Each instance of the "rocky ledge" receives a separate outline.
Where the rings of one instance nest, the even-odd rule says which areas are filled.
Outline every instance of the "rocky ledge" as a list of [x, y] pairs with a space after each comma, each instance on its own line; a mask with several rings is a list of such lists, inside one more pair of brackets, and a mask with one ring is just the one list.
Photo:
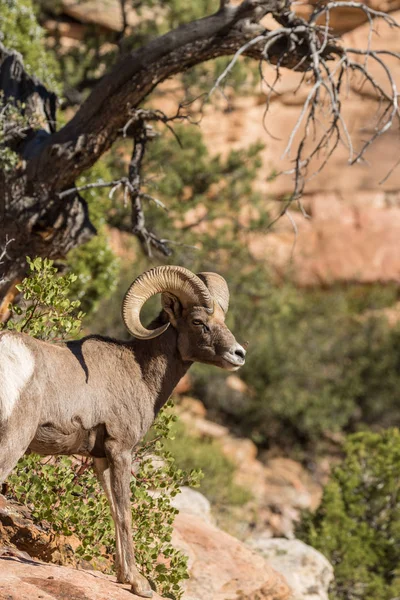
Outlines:
[[[140, 597], [130, 593], [129, 586], [117, 585], [113, 578], [98, 572], [78, 570], [70, 567], [65, 567], [37, 561], [19, 552], [14, 553], [4, 549], [0, 561], [0, 600], [111, 600], [132, 600]], [[154, 600], [162, 600], [158, 594], [153, 595]]]
[[[28, 509], [0, 498], [0, 600], [125, 600], [137, 598], [129, 592], [129, 587], [116, 584], [115, 579], [96, 571], [41, 562], [48, 559], [63, 562], [63, 557], [70, 561], [71, 548], [63, 548], [68, 539], [53, 540], [53, 550], [47, 555], [44, 549], [48, 543], [48, 534], [30, 520]], [[175, 521], [174, 544], [189, 556], [190, 578], [186, 585], [184, 600], [210, 599], [219, 600], [288, 600], [293, 593], [282, 575], [273, 569], [265, 558], [239, 541], [198, 516], [182, 512]], [[42, 560], [32, 559], [33, 554], [42, 556]], [[155, 594], [153, 598], [157, 600], [161, 597]]]

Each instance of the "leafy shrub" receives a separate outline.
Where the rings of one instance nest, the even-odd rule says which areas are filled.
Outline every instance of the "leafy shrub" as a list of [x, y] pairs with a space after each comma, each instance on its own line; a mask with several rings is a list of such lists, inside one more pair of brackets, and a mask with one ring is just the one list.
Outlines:
[[[179, 598], [182, 593], [180, 582], [187, 577], [187, 558], [171, 545], [172, 524], [177, 511], [171, 504], [171, 500], [179, 491], [181, 485], [197, 486], [201, 474], [193, 469], [189, 474], [177, 467], [171, 454], [165, 447], [165, 442], [171, 435], [171, 428], [176, 419], [168, 409], [159, 413], [151, 434], [136, 448], [134, 460], [136, 473], [131, 484], [135, 547], [138, 566], [165, 597]], [[67, 535], [76, 534], [82, 541], [76, 552], [84, 559], [89, 560], [111, 552], [114, 545], [114, 534], [107, 501], [96, 478], [90, 469], [87, 460], [82, 460], [59, 457], [44, 465], [38, 456], [30, 455], [21, 459], [10, 479], [10, 493], [18, 500], [30, 506], [36, 519], [48, 521], [54, 531]], [[24, 279], [19, 288], [23, 295], [23, 306], [11, 306], [12, 318], [6, 325], [7, 329], [26, 332], [38, 338], [52, 340], [67, 335], [76, 335], [79, 330], [83, 313], [77, 311], [81, 302], [69, 300], [70, 286], [77, 279], [72, 273], [59, 277], [51, 260], [37, 258], [27, 260], [30, 267], [30, 277]]]
[[33, 260], [27, 257], [29, 268], [29, 275], [16, 287], [23, 295], [22, 305], [10, 305], [12, 318], [4, 325], [7, 329], [28, 333], [34, 337], [41, 339], [53, 340], [57, 338], [63, 338], [67, 335], [71, 337], [79, 333], [84, 312], [78, 311], [80, 300], [71, 301], [68, 297], [71, 285], [78, 277], [71, 273], [64, 276], [59, 276], [52, 260], [37, 258]]
[[344, 447], [345, 456], [341, 465], [334, 469], [331, 480], [325, 488], [321, 505], [315, 514], [306, 513], [297, 533], [303, 540], [322, 552], [334, 565], [335, 581], [331, 594], [332, 600], [393, 600], [400, 596], [400, 488], [399, 484], [400, 462], [400, 433], [398, 429], [390, 429], [380, 434], [367, 432], [350, 435]]
[[[133, 537], [137, 563], [142, 572], [164, 597], [176, 599], [182, 596], [181, 582], [188, 577], [187, 568], [187, 557], [173, 547], [171, 543], [173, 521], [178, 511], [171, 505], [171, 499], [179, 493], [179, 487], [185, 485], [196, 486], [200, 477], [199, 471], [186, 472], [176, 467], [173, 457], [164, 447], [165, 440], [170, 436], [170, 429], [176, 418], [167, 410], [162, 410], [154, 425], [151, 439], [147, 438], [137, 448], [134, 461], [138, 469], [131, 483], [133, 527]], [[107, 500], [88, 462], [60, 456], [47, 464], [41, 463], [39, 456], [31, 454], [20, 460], [14, 472], [9, 478], [11, 495], [31, 508], [33, 516], [39, 521], [46, 520], [54, 531], [68, 536], [74, 534], [81, 540], [81, 544], [75, 552], [85, 560], [96, 562], [96, 558], [113, 552], [115, 541], [114, 531]]]

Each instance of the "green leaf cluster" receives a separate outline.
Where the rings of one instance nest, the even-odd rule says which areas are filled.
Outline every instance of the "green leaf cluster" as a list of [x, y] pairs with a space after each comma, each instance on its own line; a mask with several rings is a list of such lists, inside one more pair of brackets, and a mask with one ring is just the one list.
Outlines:
[[12, 318], [4, 325], [5, 329], [28, 333], [36, 338], [49, 340], [62, 339], [66, 336], [73, 337], [79, 333], [84, 313], [79, 310], [80, 300], [69, 300], [70, 287], [77, 277], [71, 273], [62, 276], [58, 276], [58, 271], [52, 260], [39, 258], [32, 259], [27, 257], [29, 268], [29, 275], [17, 287], [23, 298], [22, 303], [9, 306]]
[[335, 579], [330, 596], [331, 600], [393, 600], [400, 596], [400, 486], [399, 482], [400, 462], [400, 431], [393, 428], [380, 433], [366, 432], [350, 435], [344, 446], [345, 455], [342, 463], [334, 469], [331, 479], [324, 491], [322, 502], [315, 514], [305, 514], [296, 534], [323, 553], [334, 565]]
[[45, 33], [38, 23], [36, 16], [36, 8], [31, 0], [2, 0], [0, 6], [0, 21], [1, 25], [0, 40], [7, 48], [21, 53], [24, 60], [24, 64], [29, 74], [37, 76], [47, 87], [57, 92], [59, 87], [58, 80], [59, 72], [56, 59], [53, 54], [46, 50], [44, 41], [45, 39]]

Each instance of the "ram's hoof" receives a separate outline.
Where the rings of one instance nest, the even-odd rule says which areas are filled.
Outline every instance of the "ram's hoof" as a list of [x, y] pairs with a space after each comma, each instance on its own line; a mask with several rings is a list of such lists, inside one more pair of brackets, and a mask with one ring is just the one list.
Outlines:
[[132, 582], [132, 586], [131, 589], [132, 593], [145, 598], [152, 598], [153, 594], [153, 592], [148, 581], [144, 577], [140, 577], [140, 579], [138, 579], [134, 582]]

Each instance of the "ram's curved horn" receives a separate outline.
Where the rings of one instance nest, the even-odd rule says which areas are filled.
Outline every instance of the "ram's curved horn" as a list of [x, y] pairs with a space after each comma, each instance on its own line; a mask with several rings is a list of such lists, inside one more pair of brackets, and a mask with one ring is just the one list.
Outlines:
[[178, 266], [160, 266], [152, 269], [139, 276], [132, 284], [125, 295], [122, 306], [122, 317], [125, 325], [132, 335], [141, 339], [150, 339], [160, 335], [168, 328], [169, 322], [154, 330], [148, 330], [140, 323], [140, 311], [146, 301], [155, 294], [168, 292], [174, 295], [179, 299], [183, 306], [191, 305], [203, 306], [211, 315], [214, 310], [214, 303], [212, 295], [202, 280], [186, 268]]
[[202, 272], [197, 274], [199, 278], [203, 281], [209, 290], [212, 296], [217, 302], [220, 306], [226, 315], [229, 305], [229, 291], [228, 286], [224, 278], [218, 274], [213, 272]]

